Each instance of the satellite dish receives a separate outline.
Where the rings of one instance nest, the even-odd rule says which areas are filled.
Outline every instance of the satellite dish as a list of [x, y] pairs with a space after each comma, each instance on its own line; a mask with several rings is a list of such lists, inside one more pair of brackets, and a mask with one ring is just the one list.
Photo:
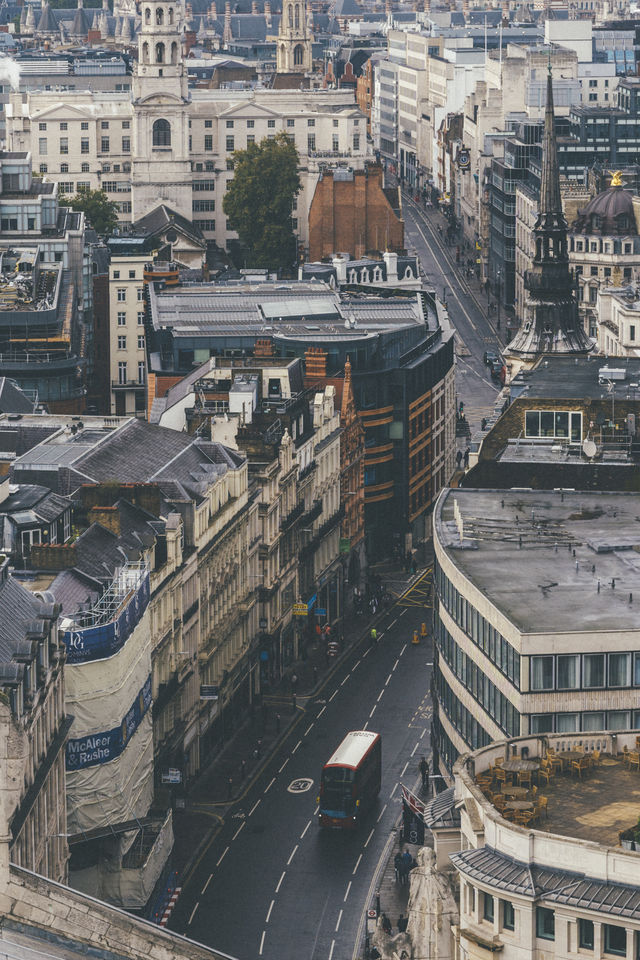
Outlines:
[[594, 441], [588, 438], [583, 441], [582, 450], [586, 457], [593, 459], [597, 452], [597, 447]]

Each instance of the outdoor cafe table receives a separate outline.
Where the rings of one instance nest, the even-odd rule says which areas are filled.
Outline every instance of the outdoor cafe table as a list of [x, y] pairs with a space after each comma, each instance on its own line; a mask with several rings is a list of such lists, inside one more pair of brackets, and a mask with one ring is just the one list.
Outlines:
[[505, 804], [505, 809], [509, 810], [522, 811], [529, 811], [534, 809], [534, 805], [532, 801], [515, 800], [509, 802]]
[[563, 771], [566, 763], [568, 766], [573, 761], [578, 761], [584, 758], [588, 755], [581, 751], [570, 750], [556, 753], [554, 757], [560, 759], [563, 763]]
[[537, 760], [531, 760], [519, 758], [515, 758], [504, 761], [501, 768], [507, 773], [512, 774], [516, 774], [527, 772], [537, 772], [540, 767], [540, 762]]
[[525, 798], [528, 792], [528, 787], [513, 786], [508, 784], [503, 784], [501, 787], [501, 793], [506, 796], [510, 796], [515, 799], [519, 799]]

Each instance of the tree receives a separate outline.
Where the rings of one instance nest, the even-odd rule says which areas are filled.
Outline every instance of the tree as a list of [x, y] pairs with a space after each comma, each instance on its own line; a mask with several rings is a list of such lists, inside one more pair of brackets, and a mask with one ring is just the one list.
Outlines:
[[238, 150], [233, 153], [234, 176], [223, 199], [223, 209], [228, 219], [229, 226], [238, 233], [240, 241], [248, 248], [252, 266], [271, 268], [287, 268], [296, 258], [296, 242], [292, 227], [292, 214], [294, 199], [301, 186], [298, 171], [298, 154], [292, 139], [282, 132], [274, 137], [264, 139], [258, 144], [249, 144], [246, 150]]
[[110, 235], [118, 223], [118, 209], [116, 203], [110, 200], [103, 190], [85, 190], [71, 197], [59, 197], [59, 203], [76, 211], [81, 211], [85, 213], [87, 219], [99, 235]]

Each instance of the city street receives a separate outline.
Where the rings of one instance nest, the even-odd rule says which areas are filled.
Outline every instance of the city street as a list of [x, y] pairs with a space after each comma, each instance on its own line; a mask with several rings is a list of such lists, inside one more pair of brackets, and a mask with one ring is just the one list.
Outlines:
[[[412, 645], [413, 633], [428, 617], [428, 571], [391, 607], [378, 624], [378, 644], [372, 648], [366, 640], [347, 656], [316, 696], [298, 701], [299, 718], [259, 777], [225, 813], [224, 824], [195, 865], [169, 925], [174, 929], [243, 960], [258, 957], [279, 958], [286, 943], [287, 954], [317, 960], [345, 960], [357, 955], [363, 943], [365, 910], [374, 904], [376, 887], [397, 837], [395, 830], [401, 811], [401, 782], [414, 789], [418, 780], [418, 765], [422, 754], [429, 756], [431, 640]], [[359, 829], [354, 833], [322, 831], [318, 828], [316, 799], [321, 768], [347, 731], [354, 729], [372, 729], [382, 734], [383, 767], [381, 796]]]
[[[437, 295], [447, 303], [451, 322], [456, 331], [456, 348], [457, 360], [456, 385], [458, 400], [464, 401], [464, 410], [472, 431], [480, 426], [481, 419], [492, 413], [499, 386], [490, 376], [488, 367], [483, 362], [484, 351], [488, 349], [502, 350], [505, 330], [497, 331], [495, 318], [489, 319], [486, 313], [486, 299], [480, 296], [476, 281], [468, 281], [456, 261], [456, 247], [447, 245], [437, 228], [445, 226], [446, 220], [434, 207], [427, 210], [404, 193], [403, 202], [407, 248], [418, 255], [426, 278], [433, 286]], [[464, 253], [464, 261], [470, 253]]]

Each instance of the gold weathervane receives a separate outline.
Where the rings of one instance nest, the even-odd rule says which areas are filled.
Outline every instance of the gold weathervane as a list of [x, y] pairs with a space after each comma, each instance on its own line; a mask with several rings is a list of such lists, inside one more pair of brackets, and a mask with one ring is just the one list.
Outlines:
[[619, 187], [623, 186], [622, 175], [622, 171], [617, 170], [611, 174], [611, 187]]

